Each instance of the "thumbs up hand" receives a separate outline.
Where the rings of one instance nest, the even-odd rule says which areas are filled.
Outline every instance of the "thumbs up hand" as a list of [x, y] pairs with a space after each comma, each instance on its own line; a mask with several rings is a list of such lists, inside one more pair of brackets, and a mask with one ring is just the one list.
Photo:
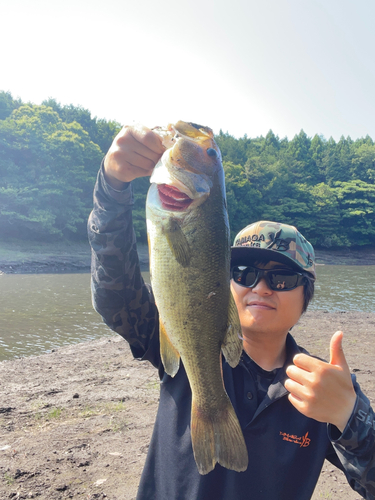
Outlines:
[[304, 415], [317, 421], [330, 423], [334, 425], [343, 433], [355, 405], [356, 397], [350, 373], [342, 347], [343, 332], [338, 331], [332, 336], [330, 344], [330, 362], [326, 363], [317, 359], [304, 354], [297, 354], [293, 360], [293, 364], [287, 368], [286, 373], [290, 378], [286, 380], [285, 387], [290, 393], [288, 397], [293, 406]]

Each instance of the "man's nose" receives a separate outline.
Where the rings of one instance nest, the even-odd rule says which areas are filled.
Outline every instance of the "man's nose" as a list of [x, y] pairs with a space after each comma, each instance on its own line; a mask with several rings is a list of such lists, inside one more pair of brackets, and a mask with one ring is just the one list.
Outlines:
[[273, 292], [272, 291], [269, 287], [265, 279], [266, 278], [261, 278], [259, 281], [252, 289], [253, 292], [258, 294], [259, 295], [265, 295], [270, 294]]

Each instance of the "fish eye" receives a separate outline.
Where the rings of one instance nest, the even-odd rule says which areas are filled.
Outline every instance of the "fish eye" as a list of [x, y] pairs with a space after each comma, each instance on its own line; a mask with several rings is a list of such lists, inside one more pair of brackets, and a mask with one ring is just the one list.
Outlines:
[[207, 150], [207, 154], [212, 157], [217, 157], [218, 155], [215, 149], [211, 148], [208, 148]]

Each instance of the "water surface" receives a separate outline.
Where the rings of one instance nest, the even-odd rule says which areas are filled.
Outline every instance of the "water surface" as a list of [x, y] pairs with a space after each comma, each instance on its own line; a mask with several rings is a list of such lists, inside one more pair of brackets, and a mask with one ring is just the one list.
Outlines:
[[[17, 275], [0, 275], [0, 360], [29, 355], [39, 354], [63, 345], [72, 344], [113, 334], [112, 330], [105, 326], [100, 317], [92, 308], [90, 290], [90, 274], [59, 274]], [[316, 284], [316, 295], [309, 308], [331, 311], [356, 311], [375, 312], [375, 266], [317, 266], [318, 280]], [[143, 273], [145, 280], [149, 282], [149, 273]]]
[[63, 345], [76, 343], [112, 334], [92, 307], [90, 291], [90, 274], [56, 274], [18, 275], [0, 275], [0, 360], [14, 357], [41, 353]]
[[315, 297], [308, 309], [320, 309], [330, 311], [352, 311], [375, 312], [375, 266], [318, 265], [317, 268], [317, 280], [315, 286]]

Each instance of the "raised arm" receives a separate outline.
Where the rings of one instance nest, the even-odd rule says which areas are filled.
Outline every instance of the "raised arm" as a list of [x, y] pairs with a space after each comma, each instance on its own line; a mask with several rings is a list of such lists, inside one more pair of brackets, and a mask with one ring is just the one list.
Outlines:
[[94, 192], [94, 207], [88, 222], [88, 235], [92, 250], [92, 296], [94, 308], [101, 314], [105, 323], [128, 341], [135, 357], [150, 359], [155, 365], [159, 362], [146, 354], [154, 335], [158, 332], [158, 315], [150, 287], [145, 284], [141, 276], [132, 219], [133, 196], [130, 181], [138, 177], [150, 175], [155, 164], [159, 159], [164, 150], [159, 137], [146, 127], [124, 127], [114, 140], [100, 168]]

